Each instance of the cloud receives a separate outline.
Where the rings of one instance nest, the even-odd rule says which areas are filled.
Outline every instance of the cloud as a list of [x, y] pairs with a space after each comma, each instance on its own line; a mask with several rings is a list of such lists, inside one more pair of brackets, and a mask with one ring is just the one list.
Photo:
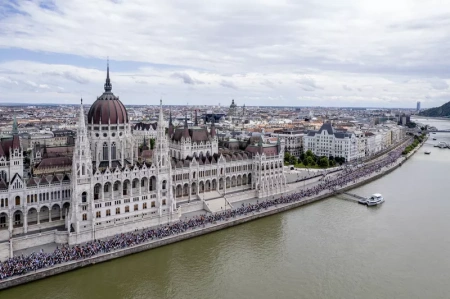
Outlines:
[[429, 82], [432, 88], [439, 90], [441, 90], [448, 89], [449, 87], [448, 83], [445, 81], [441, 79], [435, 78], [431, 79], [430, 78]]
[[17, 85], [19, 84], [18, 81], [14, 80], [10, 79], [12, 78], [6, 77], [0, 77], [0, 84], [3, 84], [5, 86], [13, 85]]
[[342, 88], [347, 91], [352, 91], [353, 89], [347, 85], [345, 84], [341, 86], [343, 87]]
[[59, 72], [57, 71], [53, 71], [51, 72], [44, 72], [43, 75], [55, 76], [62, 77], [69, 80], [76, 82], [80, 84], [86, 84], [90, 82], [87, 79], [80, 76], [76, 74], [74, 74], [68, 71], [63, 71]]
[[277, 87], [276, 86], [275, 83], [266, 79], [267, 80], [265, 80], [261, 82], [260, 83], [260, 84], [273, 89]]
[[228, 88], [234, 89], [238, 89], [238, 88], [233, 82], [226, 80], [222, 80], [220, 83], [221, 86]]
[[195, 79], [190, 76], [189, 74], [185, 73], [176, 72], [171, 75], [171, 77], [176, 78], [181, 78], [185, 84], [195, 85], [196, 84], [204, 84], [204, 82]]
[[[446, 94], [450, 77], [450, 46], [448, 42], [450, 29], [450, 5], [430, 5], [425, 1], [409, 0], [399, 3], [386, 0], [371, 2], [352, 0], [336, 2], [307, 0], [303, 1], [258, 0], [238, 1], [215, 1], [214, 7], [200, 0], [185, 1], [109, 0], [87, 1], [81, 5], [75, 1], [39, 1], [15, 0], [0, 8], [1, 31], [0, 36], [0, 78], [8, 78], [17, 84], [0, 79], [0, 91], [9, 97], [24, 98], [27, 94], [20, 88], [30, 81], [50, 88], [39, 88], [40, 94], [35, 96], [36, 101], [51, 99], [56, 86], [63, 86], [69, 98], [71, 92], [77, 100], [80, 92], [91, 95], [93, 99], [101, 92], [105, 76], [104, 71], [99, 69], [106, 57], [110, 55], [113, 72], [113, 90], [131, 103], [144, 103], [149, 89], [156, 95], [165, 93], [179, 103], [216, 99], [222, 102], [233, 94], [261, 106], [282, 94], [281, 104], [287, 104], [299, 96], [308, 99], [310, 105], [321, 103], [334, 95], [339, 104], [346, 105], [349, 91], [358, 91], [360, 105], [375, 104], [387, 95], [394, 106], [409, 105], [409, 101], [429, 95], [431, 99], [447, 101]], [[21, 51], [28, 51], [25, 58], [16, 58]], [[196, 87], [194, 92], [185, 92], [192, 86]], [[383, 18], [391, 14], [396, 18]]]
[[316, 81], [312, 78], [308, 77], [303, 77], [305, 78], [298, 79], [297, 82], [301, 87], [304, 91], [314, 91], [317, 89], [323, 89], [323, 87], [317, 85]]

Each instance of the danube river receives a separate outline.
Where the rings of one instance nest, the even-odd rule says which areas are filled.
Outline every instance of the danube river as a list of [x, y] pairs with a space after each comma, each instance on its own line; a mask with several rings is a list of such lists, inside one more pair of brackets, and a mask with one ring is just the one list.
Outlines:
[[[431, 134], [437, 141], [429, 140], [412, 158], [392, 173], [352, 192], [364, 196], [379, 192], [384, 195], [386, 202], [378, 207], [370, 208], [339, 198], [330, 198], [317, 203], [211, 234], [60, 275], [0, 292], [0, 298], [190, 298], [198, 299], [208, 298], [347, 298], [450, 298], [450, 240], [448, 236], [450, 225], [450, 203], [449, 188], [450, 150], [431, 147], [435, 142], [444, 141], [450, 142], [450, 133]], [[450, 121], [429, 121], [428, 123], [441, 129], [450, 129]], [[431, 155], [423, 155], [426, 149], [431, 149]]]

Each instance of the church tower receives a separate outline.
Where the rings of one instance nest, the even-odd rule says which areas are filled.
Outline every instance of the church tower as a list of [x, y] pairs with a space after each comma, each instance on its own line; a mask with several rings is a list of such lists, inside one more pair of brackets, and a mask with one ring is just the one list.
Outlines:
[[18, 125], [17, 120], [14, 114], [12, 129], [13, 138], [10, 151], [10, 164], [9, 177], [10, 183], [13, 183], [12, 180], [16, 174], [23, 178], [23, 150], [20, 143], [20, 139], [18, 133]]
[[153, 156], [153, 164], [156, 168], [158, 173], [157, 178], [157, 195], [159, 206], [159, 212], [160, 216], [164, 214], [172, 214], [176, 209], [176, 203], [173, 195], [172, 188], [171, 163], [170, 163], [168, 139], [165, 132], [165, 124], [162, 107], [162, 100], [160, 100], [160, 109], [157, 127], [157, 134], [155, 148]]
[[[92, 228], [93, 217], [92, 210], [93, 212], [92, 175], [93, 177], [91, 150], [86, 128], [84, 111], [81, 99], [81, 101], [77, 133], [73, 154], [72, 169], [72, 204], [70, 208], [70, 213], [68, 226], [69, 232], [74, 232], [78, 234], [82, 231], [90, 231]], [[84, 240], [76, 240], [80, 242]]]

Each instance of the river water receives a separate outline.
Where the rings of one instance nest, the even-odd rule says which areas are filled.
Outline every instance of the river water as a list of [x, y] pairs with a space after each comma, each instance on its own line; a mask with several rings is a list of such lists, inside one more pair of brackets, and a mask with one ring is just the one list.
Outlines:
[[[198, 299], [207, 298], [347, 298], [450, 298], [450, 239], [448, 235], [450, 226], [450, 203], [449, 188], [450, 150], [432, 147], [440, 141], [450, 142], [450, 133], [439, 133], [431, 135], [436, 141], [429, 140], [409, 161], [389, 175], [351, 192], [365, 196], [379, 192], [387, 199], [383, 205], [369, 208], [336, 197], [273, 216], [211, 234], [60, 275], [0, 292], [0, 298], [190, 298]], [[421, 121], [441, 129], [450, 129], [450, 121]], [[431, 149], [431, 155], [424, 155], [425, 149]]]

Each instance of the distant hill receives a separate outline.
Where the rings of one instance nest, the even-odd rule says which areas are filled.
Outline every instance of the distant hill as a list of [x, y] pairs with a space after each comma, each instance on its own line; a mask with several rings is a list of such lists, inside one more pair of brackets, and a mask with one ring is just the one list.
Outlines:
[[437, 117], [450, 117], [450, 102], [447, 102], [447, 103], [439, 107], [431, 108], [426, 110], [419, 113], [420, 116]]

